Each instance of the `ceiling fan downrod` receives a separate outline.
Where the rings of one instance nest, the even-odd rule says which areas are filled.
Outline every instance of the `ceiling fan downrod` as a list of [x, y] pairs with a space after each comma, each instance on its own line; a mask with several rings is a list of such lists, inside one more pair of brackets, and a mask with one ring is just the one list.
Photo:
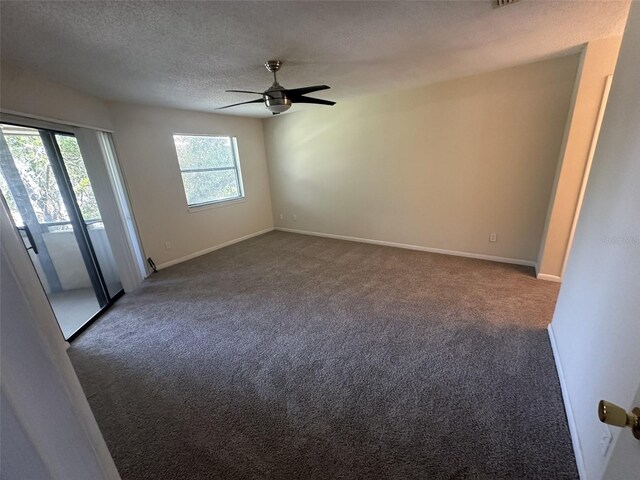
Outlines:
[[286, 94], [285, 90], [278, 82], [276, 73], [281, 67], [283, 62], [279, 60], [268, 60], [265, 64], [266, 69], [273, 74], [274, 82], [270, 88], [265, 92], [264, 99], [265, 106], [271, 111], [274, 116], [288, 110], [292, 104], [291, 99]]
[[279, 85], [278, 81], [277, 80], [276, 72], [280, 69], [283, 63], [282, 61], [278, 60], [269, 60], [264, 64], [266, 69], [273, 74], [274, 81], [274, 85]]

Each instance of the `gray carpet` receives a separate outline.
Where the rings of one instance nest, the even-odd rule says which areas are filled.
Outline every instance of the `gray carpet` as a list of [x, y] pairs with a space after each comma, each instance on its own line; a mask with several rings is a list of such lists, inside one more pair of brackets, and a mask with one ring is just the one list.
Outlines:
[[546, 327], [551, 318], [558, 289], [556, 284], [534, 280], [532, 268], [278, 232], [268, 233], [159, 272], [148, 279], [139, 290], [126, 296], [73, 343], [70, 356], [123, 479], [578, 479]]

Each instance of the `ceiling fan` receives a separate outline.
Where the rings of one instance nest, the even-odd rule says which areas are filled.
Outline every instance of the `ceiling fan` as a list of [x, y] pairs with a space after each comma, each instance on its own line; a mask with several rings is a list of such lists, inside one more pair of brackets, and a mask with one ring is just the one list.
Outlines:
[[276, 73], [281, 67], [283, 62], [279, 60], [270, 60], [265, 63], [266, 69], [273, 74], [274, 82], [268, 89], [263, 92], [259, 92], [243, 90], [226, 90], [226, 92], [245, 93], [261, 95], [261, 98], [257, 99], [216, 108], [216, 110], [224, 109], [240, 105], [255, 103], [263, 103], [270, 112], [274, 115], [282, 113], [288, 110], [293, 103], [319, 104], [333, 106], [337, 102], [304, 96], [306, 94], [331, 88], [326, 85], [320, 85], [291, 89], [286, 89], [279, 84], [276, 77]]

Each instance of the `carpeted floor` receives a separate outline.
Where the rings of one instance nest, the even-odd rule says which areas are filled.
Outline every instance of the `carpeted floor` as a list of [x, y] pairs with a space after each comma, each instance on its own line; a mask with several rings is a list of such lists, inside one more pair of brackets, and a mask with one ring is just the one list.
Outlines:
[[156, 273], [135, 292], [126, 296], [75, 341], [69, 353], [123, 479], [578, 479], [546, 328], [552, 316], [558, 285], [534, 279], [532, 268], [278, 232], [268, 233]]

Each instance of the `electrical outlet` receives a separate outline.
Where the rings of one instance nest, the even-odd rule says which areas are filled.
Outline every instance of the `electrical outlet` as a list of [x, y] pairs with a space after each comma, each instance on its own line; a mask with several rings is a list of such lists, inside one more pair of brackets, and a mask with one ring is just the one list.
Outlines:
[[282, 213], [279, 214], [279, 219], [282, 220], [284, 219], [284, 214]]
[[603, 456], [607, 457], [606, 456], [612, 442], [612, 435], [610, 430], [608, 426], [603, 424], [602, 427], [602, 431], [599, 444], [600, 444], [600, 448]]
[[297, 216], [298, 215], [294, 214], [292, 216], [293, 221], [297, 221]]
[[171, 242], [169, 241], [165, 241], [164, 244], [165, 250], [170, 250], [172, 247]]
[[493, 243], [497, 242], [497, 234], [495, 233], [491, 233], [489, 237], [489, 242]]

